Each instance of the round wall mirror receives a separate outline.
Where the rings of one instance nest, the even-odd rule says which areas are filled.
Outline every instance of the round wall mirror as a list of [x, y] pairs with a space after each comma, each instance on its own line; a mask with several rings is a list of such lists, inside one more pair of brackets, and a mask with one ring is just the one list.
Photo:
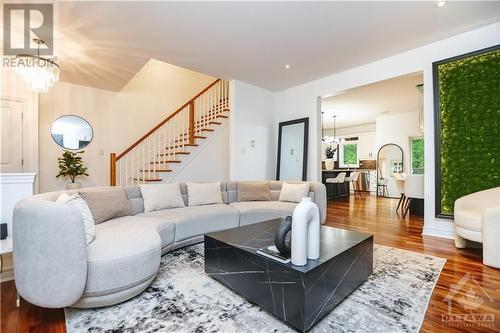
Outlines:
[[56, 119], [53, 124], [51, 130], [51, 135], [54, 141], [60, 146], [65, 149], [76, 150], [86, 147], [93, 139], [93, 130], [90, 124], [84, 119], [78, 116], [72, 115], [65, 115]]

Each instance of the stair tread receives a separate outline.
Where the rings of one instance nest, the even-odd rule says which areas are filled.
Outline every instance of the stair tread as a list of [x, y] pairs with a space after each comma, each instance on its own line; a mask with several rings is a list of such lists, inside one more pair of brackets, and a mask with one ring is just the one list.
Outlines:
[[162, 181], [162, 179], [154, 178], [133, 178], [133, 180], [140, 181], [151, 182], [155, 182]]
[[190, 144], [189, 143], [182, 145], [178, 145], [167, 147], [165, 147], [165, 149], [169, 149], [170, 147], [170, 149], [181, 148], [184, 146], [191, 147], [196, 147], [200, 145], [198, 144]]
[[[186, 155], [190, 154], [190, 152], [186, 152], [180, 151], [179, 152], [175, 152], [175, 154], [176, 155]], [[156, 155], [158, 156], [173, 156], [174, 154], [174, 153], [162, 153], [160, 154]]]
[[206, 131], [213, 132], [214, 130], [215, 129], [203, 128], [205, 129], [201, 129], [201, 131]]
[[183, 161], [177, 160], [163, 160], [159, 161], [151, 161], [150, 164], [159, 164], [176, 163], [180, 163]]
[[152, 172], [170, 172], [173, 170], [169, 169], [157, 169], [155, 170], [140, 170], [140, 172], [149, 172], [147, 171]]

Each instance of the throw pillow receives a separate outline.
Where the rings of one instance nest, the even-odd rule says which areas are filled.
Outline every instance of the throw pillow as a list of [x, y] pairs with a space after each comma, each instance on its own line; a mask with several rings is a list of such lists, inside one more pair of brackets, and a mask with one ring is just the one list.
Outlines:
[[245, 201], [271, 201], [271, 194], [269, 188], [269, 184], [266, 182], [238, 182], [238, 201], [242, 202]]
[[70, 196], [66, 193], [62, 193], [57, 199], [56, 202], [60, 203], [64, 203], [69, 205], [77, 209], [80, 213], [82, 215], [84, 226], [86, 238], [86, 244], [89, 245], [95, 238], [95, 233], [96, 235], [94, 220], [92, 214], [89, 209], [89, 208], [84, 199], [82, 199], [79, 195], [75, 194]]
[[144, 211], [147, 212], [164, 209], [185, 207], [180, 188], [178, 183], [172, 183], [170, 184], [140, 185], [140, 189], [144, 204]]
[[113, 218], [131, 215], [131, 208], [124, 189], [120, 188], [108, 188], [110, 189], [93, 190], [79, 191], [80, 195], [86, 202], [93, 216], [95, 224], [98, 224]]
[[282, 185], [279, 198], [279, 201], [296, 202], [300, 202], [303, 198], [308, 196], [309, 192], [310, 184], [308, 183], [301, 183], [297, 184], [287, 183], [283, 182]]
[[188, 195], [188, 206], [195, 206], [213, 204], [222, 204], [223, 202], [220, 182], [215, 182], [213, 183], [186, 183]]

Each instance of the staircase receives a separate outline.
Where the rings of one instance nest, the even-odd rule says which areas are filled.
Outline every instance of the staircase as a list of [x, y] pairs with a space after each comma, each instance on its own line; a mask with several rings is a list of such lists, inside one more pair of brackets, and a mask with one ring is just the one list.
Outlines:
[[210, 133], [215, 131], [216, 127], [222, 125], [222, 121], [228, 117], [229, 107], [229, 87], [228, 82], [219, 78], [162, 121], [120, 154], [110, 153], [110, 186], [122, 186], [158, 182], [164, 181], [183, 161], [198, 145], [199, 140], [205, 140]]

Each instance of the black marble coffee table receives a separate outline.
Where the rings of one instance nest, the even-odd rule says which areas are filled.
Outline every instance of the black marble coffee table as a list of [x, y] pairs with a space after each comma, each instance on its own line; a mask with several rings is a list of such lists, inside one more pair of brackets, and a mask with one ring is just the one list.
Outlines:
[[307, 264], [301, 267], [277, 262], [255, 253], [257, 249], [274, 244], [274, 234], [282, 220], [276, 219], [256, 224], [207, 234], [204, 238], [205, 252], [205, 272], [210, 276], [299, 331], [307, 331], [324, 316], [342, 301], [371, 275], [373, 270], [373, 235], [325, 226], [321, 226], [321, 248], [319, 260], [308, 260]]

